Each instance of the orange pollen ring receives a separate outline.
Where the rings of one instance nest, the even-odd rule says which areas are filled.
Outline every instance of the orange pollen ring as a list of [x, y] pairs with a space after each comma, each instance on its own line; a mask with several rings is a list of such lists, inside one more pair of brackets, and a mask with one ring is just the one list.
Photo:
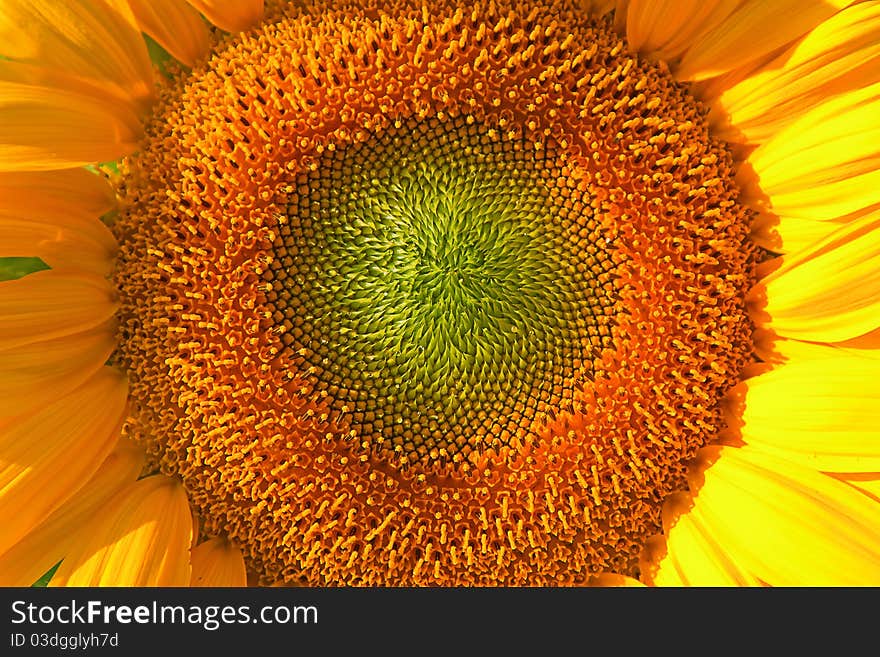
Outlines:
[[708, 132], [704, 109], [657, 66], [636, 59], [605, 22], [589, 20], [573, 2], [436, 3], [429, 9], [389, 0], [368, 11], [346, 2], [305, 10], [286, 3], [260, 29], [219, 44], [209, 62], [166, 85], [144, 149], [124, 164], [119, 188], [126, 206], [114, 228], [122, 246], [115, 277], [122, 303], [118, 362], [130, 372], [133, 404], [127, 431], [147, 446], [159, 468], [182, 479], [207, 533], [235, 540], [262, 580], [331, 584], [574, 584], [604, 570], [638, 576], [638, 557], [648, 537], [660, 532], [660, 503], [685, 485], [685, 463], [726, 426], [719, 403], [752, 356], [751, 327], [743, 299], [754, 278], [755, 250], [748, 238], [750, 216], [737, 202], [730, 155]]

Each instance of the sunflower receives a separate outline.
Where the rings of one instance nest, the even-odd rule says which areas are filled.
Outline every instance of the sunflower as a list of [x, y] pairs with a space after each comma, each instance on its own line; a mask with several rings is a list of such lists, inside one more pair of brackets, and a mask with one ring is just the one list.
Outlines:
[[0, 584], [28, 586], [58, 563], [50, 585], [880, 585], [880, 156], [880, 2], [836, 0], [394, 0], [348, 1], [4, 0], [0, 8], [0, 258], [6, 279], [0, 290]]

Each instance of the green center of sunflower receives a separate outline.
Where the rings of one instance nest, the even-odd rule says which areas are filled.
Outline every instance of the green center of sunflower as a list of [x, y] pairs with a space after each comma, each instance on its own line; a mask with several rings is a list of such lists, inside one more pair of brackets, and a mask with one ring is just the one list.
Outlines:
[[590, 364], [609, 334], [610, 295], [601, 288], [611, 267], [586, 198], [563, 179], [564, 160], [558, 153], [460, 117], [454, 120], [410, 120], [352, 147], [327, 151], [311, 171], [300, 176], [289, 198], [287, 216], [281, 221], [270, 271], [270, 302], [287, 330], [285, 341], [311, 370], [317, 390], [326, 392], [339, 419], [368, 440], [373, 451], [393, 450], [400, 465], [467, 458], [472, 451], [506, 446], [513, 435], [568, 402], [590, 372]]

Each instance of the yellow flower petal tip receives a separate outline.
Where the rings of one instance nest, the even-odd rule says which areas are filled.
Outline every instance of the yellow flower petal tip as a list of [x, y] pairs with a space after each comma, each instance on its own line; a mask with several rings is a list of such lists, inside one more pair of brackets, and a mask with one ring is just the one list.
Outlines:
[[191, 513], [185, 492], [179, 483], [162, 475], [154, 475], [131, 484], [116, 494], [82, 529], [83, 538], [73, 545], [50, 583], [54, 586], [188, 586], [191, 578], [190, 545], [193, 530]]
[[[126, 0], [4, 0], [0, 9], [0, 55], [28, 64], [37, 63], [74, 78], [107, 88], [120, 99], [141, 110], [154, 95], [154, 80], [149, 58], [134, 17]], [[60, 106], [72, 99], [58, 98]], [[95, 118], [104, 118], [102, 114], [96, 113]], [[6, 92], [0, 92], [0, 97], [6, 96]]]
[[258, 24], [263, 17], [264, 7], [264, 0], [237, 0], [234, 4], [223, 0], [187, 0], [190, 5], [205, 15], [209, 21], [220, 28], [229, 32], [236, 32], [248, 29]]
[[0, 521], [4, 530], [0, 533], [0, 554], [13, 545], [76, 493], [95, 472], [117, 442], [127, 401], [128, 386], [124, 376], [113, 368], [104, 367], [67, 395], [35, 411], [10, 418], [0, 418], [0, 500]]
[[723, 547], [729, 558], [760, 580], [771, 585], [870, 586], [880, 583], [880, 508], [873, 500], [833, 477], [753, 447], [714, 446], [703, 451], [700, 464], [691, 476], [691, 488], [695, 490], [694, 505], [708, 534]]
[[173, 56], [188, 66], [192, 66], [209, 53], [210, 41], [207, 27], [196, 10], [179, 0], [128, 0], [136, 19], [142, 30], [154, 39]]
[[764, 301], [758, 305], [766, 324], [781, 336], [813, 341], [840, 342], [859, 337], [880, 328], [880, 210], [843, 226], [815, 244], [794, 254], [781, 258], [779, 267], [761, 282]]
[[215, 538], [204, 542], [193, 548], [191, 561], [192, 567], [191, 586], [200, 587], [242, 587], [247, 585], [247, 574], [241, 551], [227, 540]]
[[126, 441], [119, 441], [95, 473], [76, 494], [69, 499], [7, 551], [0, 555], [0, 586], [29, 586], [66, 556], [71, 546], [82, 538], [81, 529], [119, 490], [137, 480], [145, 459], [143, 450]]
[[590, 582], [590, 586], [601, 587], [645, 587], [639, 580], [623, 575], [611, 573], [606, 573], [593, 577]]

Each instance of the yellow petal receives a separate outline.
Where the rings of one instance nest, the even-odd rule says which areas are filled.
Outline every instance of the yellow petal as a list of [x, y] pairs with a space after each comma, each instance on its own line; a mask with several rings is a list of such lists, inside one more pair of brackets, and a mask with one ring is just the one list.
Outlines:
[[192, 6], [203, 14], [211, 23], [228, 32], [236, 32], [245, 30], [259, 23], [263, 16], [264, 0], [237, 0], [233, 3], [223, 0], [187, 0]]
[[613, 29], [618, 35], [625, 36], [627, 30], [626, 25], [628, 13], [628, 7], [630, 0], [616, 0], [615, 9], [613, 16]]
[[700, 508], [694, 506], [690, 496], [680, 494], [672, 496], [664, 503], [663, 514], [664, 533], [666, 537], [666, 554], [660, 561], [654, 574], [652, 583], [657, 586], [759, 586], [760, 582], [747, 572], [743, 566], [735, 561], [734, 557], [708, 528]]
[[813, 245], [817, 242], [826, 238], [848, 221], [843, 219], [828, 221], [818, 221], [794, 217], [777, 217], [770, 215], [759, 216], [753, 223], [752, 240], [758, 245], [770, 251], [783, 254], [794, 253]]
[[45, 405], [72, 392], [99, 371], [115, 349], [115, 326], [110, 322], [95, 329], [51, 340], [27, 344], [0, 352], [0, 417], [8, 417], [26, 412]]
[[759, 72], [725, 91], [713, 106], [715, 122], [723, 117], [751, 143], [766, 142], [783, 127], [831, 96], [864, 87], [880, 80], [880, 3], [864, 2], [848, 7], [818, 26], [804, 38], [767, 65]]
[[138, 118], [130, 109], [93, 89], [87, 88], [72, 80], [64, 81], [64, 86], [50, 86], [11, 81], [12, 77], [21, 77], [22, 66], [9, 62], [0, 62], [0, 171], [38, 171], [78, 167], [100, 161], [112, 161], [135, 150], [142, 131]]
[[666, 61], [678, 58], [700, 35], [714, 28], [727, 18], [739, 3], [739, 0], [631, 0], [627, 10], [627, 39], [631, 49]]
[[0, 282], [0, 351], [35, 342], [49, 340], [86, 331], [104, 323], [113, 315], [117, 308], [112, 287], [107, 280], [99, 276], [78, 273], [74, 274], [60, 270], [49, 270], [34, 273], [17, 280]]
[[83, 538], [73, 544], [51, 582], [50, 586], [185, 586], [189, 584], [191, 571], [189, 562], [192, 525], [187, 497], [180, 483], [163, 475], [156, 475], [134, 482], [119, 492], [81, 528]]
[[864, 359], [880, 360], [880, 350], [876, 344], [872, 346], [861, 344], [859, 340], [830, 344], [807, 342], [797, 340], [780, 338], [772, 333], [758, 330], [755, 334], [755, 347], [756, 353], [763, 361], [777, 365], [814, 360], [832, 360], [845, 356]]
[[119, 90], [120, 96], [142, 106], [153, 94], [153, 74], [148, 54], [133, 15], [125, 0], [4, 0], [0, 5], [0, 55], [23, 62], [36, 63], [80, 77], [111, 83]]
[[635, 579], [624, 575], [613, 573], [604, 573], [593, 577], [590, 581], [590, 586], [599, 587], [644, 587], [644, 584]]
[[748, 444], [814, 469], [829, 472], [868, 472], [880, 470], [880, 360], [863, 358], [843, 350], [828, 350], [837, 352], [834, 357], [793, 360], [747, 381], [748, 390], [742, 420], [741, 436]]
[[697, 491], [694, 500], [707, 533], [753, 576], [773, 586], [860, 586], [880, 584], [880, 505], [851, 487], [829, 476], [749, 447], [713, 446], [702, 451], [697, 469], [690, 479], [691, 489]]
[[699, 36], [684, 55], [676, 73], [677, 78], [684, 81], [696, 81], [720, 75], [764, 56], [800, 37], [850, 3], [854, 0], [745, 0], [735, 12], [715, 27]]
[[814, 246], [782, 259], [782, 266], [763, 280], [766, 291], [766, 305], [761, 309], [769, 318], [772, 329], [780, 335], [809, 341], [836, 342], [864, 335], [880, 326], [880, 211], [862, 219], [851, 222]]
[[817, 220], [831, 220], [880, 203], [880, 83], [868, 87], [839, 95], [807, 112], [798, 119], [778, 132], [749, 156], [748, 162], [755, 175], [751, 177], [743, 167], [739, 180], [748, 200], [762, 209], [777, 215]]
[[599, 18], [609, 13], [615, 6], [615, 0], [580, 0], [581, 7], [592, 17]]
[[0, 541], [0, 554], [11, 547], [67, 500], [92, 476], [117, 442], [127, 400], [127, 382], [117, 370], [105, 367], [77, 390], [34, 413], [0, 423]]
[[246, 569], [241, 551], [226, 539], [214, 538], [198, 545], [192, 551], [191, 558], [192, 572], [190, 585], [194, 587], [246, 587], [247, 579]]
[[194, 548], [199, 542], [201, 538], [200, 530], [201, 532], [198, 510], [193, 506], [192, 508], [191, 506], [192, 536], [191, 548]]
[[131, 8], [142, 30], [149, 35], [173, 56], [188, 66], [192, 66], [209, 52], [210, 44], [207, 26], [193, 8], [179, 0], [128, 0]]
[[115, 238], [103, 222], [97, 219], [115, 207], [115, 194], [106, 179], [84, 169], [71, 169], [62, 171], [0, 173], [0, 257], [25, 255], [41, 257], [51, 267], [84, 269], [98, 273], [106, 274], [117, 249]]
[[84, 524], [100, 510], [109, 499], [125, 486], [137, 480], [144, 462], [144, 451], [127, 441], [120, 441], [95, 474], [76, 494], [21, 540], [0, 556], [0, 586], [29, 586], [64, 557], [72, 544], [82, 537], [81, 530]]
[[65, 221], [60, 217], [55, 222], [47, 223], [34, 221], [0, 218], [0, 257], [39, 257], [51, 268], [77, 269], [104, 275], [110, 273], [117, 248], [116, 240], [105, 224], [96, 218], [89, 221]]
[[70, 169], [60, 171], [38, 172], [12, 172], [0, 173], [0, 217], [27, 218], [31, 220], [52, 221], [60, 217], [74, 217], [82, 219], [100, 217], [113, 209], [116, 204], [114, 191], [106, 179], [85, 169]]

